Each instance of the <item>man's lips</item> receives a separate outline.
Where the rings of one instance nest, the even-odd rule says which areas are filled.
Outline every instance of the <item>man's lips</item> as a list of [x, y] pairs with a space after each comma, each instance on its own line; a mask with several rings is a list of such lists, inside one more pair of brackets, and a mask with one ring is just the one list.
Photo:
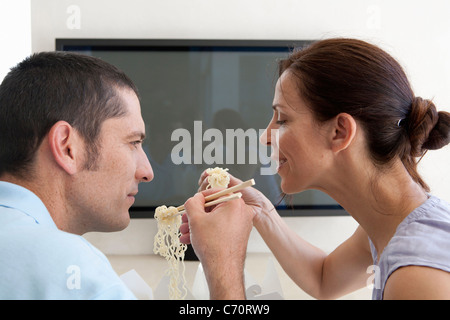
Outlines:
[[139, 191], [134, 191], [130, 193], [126, 196], [133, 198], [135, 197], [138, 192]]
[[135, 200], [135, 196], [137, 193], [138, 192], [134, 192], [127, 195], [127, 201], [130, 201], [130, 206], [134, 204]]

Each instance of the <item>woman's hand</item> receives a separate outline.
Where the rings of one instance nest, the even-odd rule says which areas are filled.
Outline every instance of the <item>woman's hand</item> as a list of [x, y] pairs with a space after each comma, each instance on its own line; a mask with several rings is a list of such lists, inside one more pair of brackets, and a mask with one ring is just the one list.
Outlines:
[[[251, 187], [249, 187], [240, 191], [242, 194], [242, 198], [252, 211], [254, 215], [254, 219], [253, 222], [256, 226], [270, 211], [275, 210], [273, 205], [270, 200], [265, 197], [263, 193], [256, 189]], [[207, 179], [208, 175], [205, 170], [200, 177], [198, 182], [199, 186], [198, 192], [204, 191], [208, 185]], [[230, 182], [228, 187], [234, 186], [243, 182], [230, 174]]]

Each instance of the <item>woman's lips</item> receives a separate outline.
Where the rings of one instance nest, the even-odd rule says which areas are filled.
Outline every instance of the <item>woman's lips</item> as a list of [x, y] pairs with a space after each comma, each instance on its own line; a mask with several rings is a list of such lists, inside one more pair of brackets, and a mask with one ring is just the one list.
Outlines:
[[277, 172], [280, 170], [287, 161], [286, 159], [280, 159], [278, 162], [277, 168]]

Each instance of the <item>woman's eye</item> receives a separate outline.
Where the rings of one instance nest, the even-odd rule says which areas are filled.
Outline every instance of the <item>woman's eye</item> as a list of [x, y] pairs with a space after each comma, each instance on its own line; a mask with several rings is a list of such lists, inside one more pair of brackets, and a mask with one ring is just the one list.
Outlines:
[[286, 120], [278, 120], [277, 119], [276, 124], [281, 125], [285, 124]]

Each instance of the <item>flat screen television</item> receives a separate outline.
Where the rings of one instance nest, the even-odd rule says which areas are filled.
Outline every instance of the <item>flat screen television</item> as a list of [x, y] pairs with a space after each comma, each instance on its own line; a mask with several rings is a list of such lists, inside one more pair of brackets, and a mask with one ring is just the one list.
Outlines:
[[258, 139], [272, 117], [272, 103], [275, 85], [278, 77], [277, 70], [278, 61], [286, 57], [294, 49], [308, 44], [312, 41], [254, 40], [161, 40], [139, 39], [56, 39], [56, 50], [71, 51], [98, 57], [122, 69], [136, 84], [140, 95], [142, 115], [146, 125], [147, 138], [142, 145], [154, 170], [154, 180], [149, 183], [141, 183], [136, 200], [130, 211], [131, 218], [152, 218], [156, 207], [162, 205], [180, 205], [197, 191], [200, 173], [207, 168], [219, 167], [228, 168], [230, 173], [243, 180], [254, 178], [256, 183], [255, 187], [263, 192], [275, 205], [282, 216], [346, 215], [345, 211], [329, 196], [319, 191], [313, 190], [283, 198], [278, 175], [274, 173], [270, 157], [270, 148], [260, 145]]

